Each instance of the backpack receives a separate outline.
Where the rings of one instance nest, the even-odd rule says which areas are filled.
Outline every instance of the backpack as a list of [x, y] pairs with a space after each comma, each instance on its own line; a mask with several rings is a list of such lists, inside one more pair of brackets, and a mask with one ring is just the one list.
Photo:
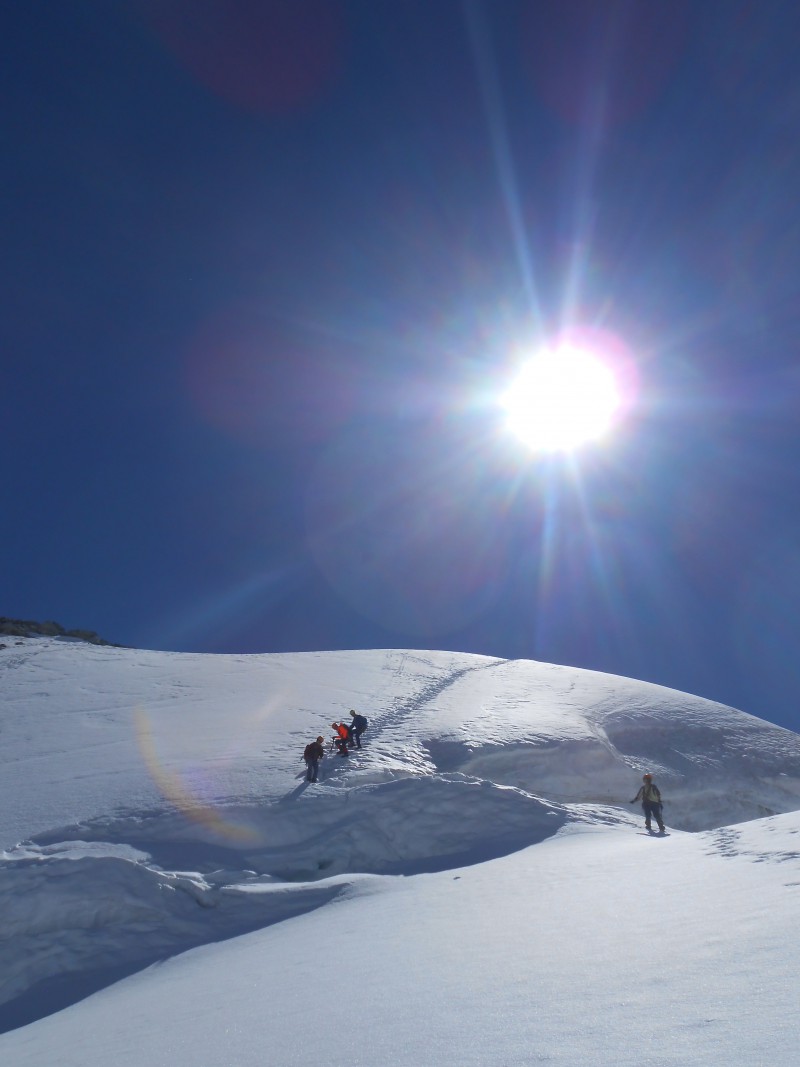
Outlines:
[[368, 723], [367, 719], [362, 715], [357, 715], [354, 717], [353, 724], [354, 728], [359, 729], [362, 733], [367, 730]]
[[304, 760], [312, 759], [317, 757], [318, 755], [316, 748], [316, 742], [312, 742], [307, 745], [304, 750], [303, 757]]
[[653, 783], [649, 783], [643, 787], [642, 800], [651, 803], [661, 803], [661, 798], [659, 788]]

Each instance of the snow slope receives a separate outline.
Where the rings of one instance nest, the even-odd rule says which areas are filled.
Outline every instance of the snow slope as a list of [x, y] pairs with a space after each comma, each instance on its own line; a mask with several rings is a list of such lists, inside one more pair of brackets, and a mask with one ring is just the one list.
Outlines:
[[[0, 1062], [25, 1065], [166, 1064], [469, 1064], [705, 1064], [722, 1049], [729, 1063], [750, 1065], [792, 1055], [797, 1040], [793, 940], [800, 907], [800, 737], [718, 704], [640, 682], [553, 665], [437, 652], [381, 651], [230, 657], [172, 655], [46, 639], [22, 639], [0, 651], [2, 800], [0, 1028]], [[363, 753], [326, 759], [318, 786], [300, 779], [302, 747], [354, 707], [370, 717]], [[638, 808], [629, 807], [645, 767], [654, 772], [666, 799], [667, 839], [647, 837]]]

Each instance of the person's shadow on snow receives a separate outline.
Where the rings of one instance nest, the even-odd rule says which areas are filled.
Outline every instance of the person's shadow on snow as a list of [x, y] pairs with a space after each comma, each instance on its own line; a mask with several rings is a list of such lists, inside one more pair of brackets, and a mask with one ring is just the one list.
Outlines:
[[287, 794], [278, 801], [278, 803], [286, 803], [294, 801], [302, 794], [309, 785], [314, 784], [307, 780], [304, 780]]

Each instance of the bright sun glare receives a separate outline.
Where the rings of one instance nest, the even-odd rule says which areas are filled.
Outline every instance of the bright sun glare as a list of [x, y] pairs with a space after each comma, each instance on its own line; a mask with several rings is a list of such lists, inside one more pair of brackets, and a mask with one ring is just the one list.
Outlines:
[[572, 451], [584, 444], [602, 437], [611, 427], [621, 404], [620, 390], [614, 374], [601, 359], [589, 352], [574, 348], [561, 348], [554, 351], [544, 352], [526, 364], [503, 398], [509, 429], [531, 448], [543, 451]]

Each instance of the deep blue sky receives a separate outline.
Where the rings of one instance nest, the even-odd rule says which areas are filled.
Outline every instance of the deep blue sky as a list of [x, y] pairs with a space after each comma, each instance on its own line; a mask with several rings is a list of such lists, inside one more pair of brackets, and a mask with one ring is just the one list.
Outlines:
[[[376, 647], [444, 648], [553, 661], [641, 678], [700, 694], [799, 729], [800, 416], [800, 6], [779, 0], [556, 0], [546, 3], [427, 0], [72, 0], [7, 4], [2, 39], [2, 217], [0, 613], [94, 629], [120, 644], [175, 650], [246, 652]], [[534, 349], [565, 328], [589, 330], [623, 351], [639, 382], [636, 404], [614, 438], [567, 461], [537, 458], [503, 434], [493, 402], [521, 345]]]

